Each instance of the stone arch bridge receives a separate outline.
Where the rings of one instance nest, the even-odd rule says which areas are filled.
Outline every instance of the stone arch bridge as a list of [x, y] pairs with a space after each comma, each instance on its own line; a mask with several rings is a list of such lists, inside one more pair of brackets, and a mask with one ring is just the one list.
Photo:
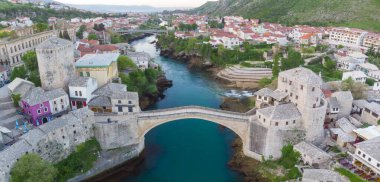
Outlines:
[[116, 30], [115, 32], [119, 33], [120, 34], [126, 34], [141, 33], [153, 34], [158, 33], [165, 33], [169, 32], [167, 30], [153, 29], [127, 29], [125, 30]]
[[200, 119], [216, 123], [228, 128], [238, 135], [242, 141], [244, 154], [260, 161], [263, 154], [263, 151], [266, 146], [265, 144], [266, 132], [264, 136], [257, 136], [264, 128], [258, 124], [255, 111], [254, 109], [246, 113], [240, 113], [221, 110], [198, 106], [185, 106], [183, 107], [177, 107], [173, 108], [139, 112], [140, 113], [120, 115], [109, 113], [95, 114], [97, 115], [95, 123], [95, 136], [98, 140], [104, 149], [110, 149], [139, 144], [143, 147], [146, 134], [152, 129], [162, 124], [183, 119]]

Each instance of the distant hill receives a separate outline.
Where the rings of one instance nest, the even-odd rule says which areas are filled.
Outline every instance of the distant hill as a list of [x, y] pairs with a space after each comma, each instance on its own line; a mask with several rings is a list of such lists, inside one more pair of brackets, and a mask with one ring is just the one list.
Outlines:
[[179, 8], [173, 7], [175, 8], [171, 7], [164, 8], [166, 7], [162, 7], [144, 6], [146, 5], [140, 6], [134, 6], [114, 5], [103, 5], [99, 4], [85, 5], [69, 4], [65, 4], [68, 6], [89, 11], [105, 13], [116, 13], [135, 12], [151, 13], [156, 12], [161, 12], [165, 10], [169, 10], [186, 9], [190, 9], [188, 8], [183, 8], [177, 7]]
[[305, 24], [325, 26], [331, 25], [338, 26], [345, 26], [365, 29], [380, 32], [380, 0], [220, 0], [218, 1], [210, 1], [199, 7], [191, 10], [192, 13], [206, 14], [223, 16], [228, 15], [239, 15], [248, 18], [258, 18], [270, 22], [276, 22], [289, 25], [300, 24]]
[[39, 8], [34, 6], [30, 4], [13, 4], [5, 0], [0, 0], [0, 21], [3, 20], [7, 20], [15, 18], [19, 16], [25, 16], [30, 17], [33, 21], [42, 22], [47, 22], [47, 18], [54, 16], [59, 18], [63, 18], [70, 19], [76, 17], [88, 18], [102, 16], [104, 15], [91, 12], [75, 9], [74, 8], [67, 10], [56, 10], [45, 8]]

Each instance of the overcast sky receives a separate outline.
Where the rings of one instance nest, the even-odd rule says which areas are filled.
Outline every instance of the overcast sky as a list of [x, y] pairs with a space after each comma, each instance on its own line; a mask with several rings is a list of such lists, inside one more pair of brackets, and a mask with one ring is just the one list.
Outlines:
[[158, 7], [196, 7], [201, 5], [208, 1], [216, 1], [214, 0], [56, 0], [63, 3], [74, 4], [99, 4], [120, 5], [146, 5]]

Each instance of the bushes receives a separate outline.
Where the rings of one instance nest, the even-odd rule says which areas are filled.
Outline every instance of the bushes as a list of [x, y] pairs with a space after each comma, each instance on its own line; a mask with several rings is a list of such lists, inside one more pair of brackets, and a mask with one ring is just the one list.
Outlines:
[[119, 56], [117, 60], [118, 68], [119, 71], [122, 71], [127, 69], [128, 68], [133, 69], [137, 69], [137, 66], [136, 65], [129, 57], [125, 56]]
[[347, 177], [349, 178], [351, 182], [366, 182], [366, 180], [364, 180], [359, 176], [353, 173], [346, 169], [342, 168], [335, 168], [335, 172], [336, 171], [342, 175]]
[[138, 92], [140, 96], [147, 94], [156, 94], [158, 91], [156, 84], [157, 79], [160, 74], [160, 71], [149, 68], [144, 71], [138, 70], [131, 72], [127, 75], [122, 73], [120, 73], [120, 75], [122, 82], [128, 86], [128, 90]]
[[89, 170], [93, 167], [94, 162], [97, 160], [99, 151], [101, 150], [100, 145], [97, 141], [96, 139], [91, 139], [77, 146], [76, 151], [72, 153], [65, 159], [54, 165], [58, 170], [59, 173], [57, 177], [57, 181], [65, 181], [77, 175], [85, 172]]
[[26, 181], [31, 182], [38, 182], [42, 181], [45, 182], [54, 182], [58, 172], [56, 168], [54, 168], [54, 166], [47, 162], [42, 160], [41, 157], [36, 154], [26, 154], [19, 159], [14, 166], [11, 171], [11, 175], [10, 180], [12, 182], [22, 182]]

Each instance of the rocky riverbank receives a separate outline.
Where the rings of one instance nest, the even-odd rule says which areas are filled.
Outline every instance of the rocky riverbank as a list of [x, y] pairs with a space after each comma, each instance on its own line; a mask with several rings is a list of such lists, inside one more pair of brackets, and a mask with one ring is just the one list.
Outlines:
[[[211, 68], [215, 67], [209, 62], [204, 60], [203, 59], [200, 55], [196, 54], [190, 54], [183, 52], [175, 53], [175, 51], [171, 49], [161, 49], [160, 51], [160, 55], [162, 56], [171, 58], [175, 60], [179, 60], [182, 61], [187, 64], [189, 68], [197, 70], [212, 70]], [[160, 47], [158, 41], [156, 44], [157, 47]]]
[[172, 80], [168, 80], [165, 75], [162, 75], [158, 77], [156, 85], [158, 90], [159, 91], [155, 94], [146, 94], [142, 95], [139, 99], [140, 103], [140, 108], [143, 110], [150, 106], [151, 105], [159, 101], [160, 100], [165, 98], [164, 91], [172, 86]]

